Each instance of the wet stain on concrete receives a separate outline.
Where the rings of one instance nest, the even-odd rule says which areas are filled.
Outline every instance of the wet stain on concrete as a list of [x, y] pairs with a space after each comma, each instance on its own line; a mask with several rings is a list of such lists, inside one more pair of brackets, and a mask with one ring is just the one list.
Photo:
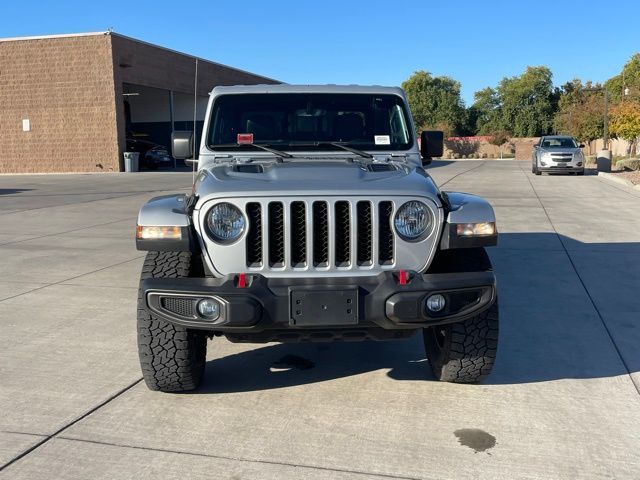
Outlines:
[[460, 444], [473, 449], [475, 453], [484, 452], [492, 448], [496, 445], [496, 438], [492, 435], [480, 429], [470, 428], [466, 429], [460, 429], [455, 431], [454, 434], [457, 438]]
[[288, 354], [272, 364], [273, 369], [290, 369], [307, 370], [313, 368], [315, 365], [315, 363], [305, 358], [294, 355]]

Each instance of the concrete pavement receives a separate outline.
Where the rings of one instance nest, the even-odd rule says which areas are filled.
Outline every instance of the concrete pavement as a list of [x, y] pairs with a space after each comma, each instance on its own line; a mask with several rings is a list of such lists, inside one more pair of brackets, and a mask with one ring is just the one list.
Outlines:
[[466, 191], [484, 196], [494, 204], [501, 234], [500, 246], [490, 251], [499, 280], [501, 326], [498, 362], [491, 377], [482, 385], [455, 385], [433, 382], [418, 335], [407, 341], [351, 344], [241, 345], [216, 338], [210, 342], [204, 387], [194, 393], [173, 395], [150, 392], [140, 381], [135, 340], [135, 299], [142, 254], [133, 247], [133, 227], [138, 207], [150, 196], [190, 189], [191, 174], [155, 173], [87, 175], [0, 176], [0, 412], [0, 479], [287, 478], [332, 479], [370, 478], [637, 479], [640, 466], [640, 341], [640, 192], [594, 177], [532, 176], [525, 161], [434, 162], [430, 172], [444, 190]]

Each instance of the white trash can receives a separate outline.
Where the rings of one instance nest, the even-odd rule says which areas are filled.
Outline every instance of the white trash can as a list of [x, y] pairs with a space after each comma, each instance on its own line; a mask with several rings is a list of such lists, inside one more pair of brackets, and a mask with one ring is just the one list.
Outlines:
[[124, 152], [124, 160], [125, 172], [137, 172], [138, 170], [139, 152]]

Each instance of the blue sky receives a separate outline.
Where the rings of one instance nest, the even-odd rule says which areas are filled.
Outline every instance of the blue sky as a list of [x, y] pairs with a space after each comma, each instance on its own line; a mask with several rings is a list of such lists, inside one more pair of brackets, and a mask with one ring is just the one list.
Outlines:
[[548, 65], [554, 73], [554, 82], [558, 85], [575, 77], [602, 81], [617, 73], [632, 54], [640, 50], [640, 0], [614, 0], [606, 3], [589, 0], [522, 1], [482, 0], [421, 0], [366, 1], [334, 0], [313, 1], [195, 0], [182, 2], [114, 0], [105, 2], [69, 1], [48, 2], [27, 0], [12, 2], [3, 0], [0, 9], [0, 37], [6, 37], [107, 30], [110, 26], [119, 33], [261, 74], [290, 83], [345, 83], [398, 85], [415, 70], [426, 70], [436, 75], [448, 75], [461, 82], [463, 98], [469, 105], [475, 91], [487, 86], [495, 86], [502, 77], [517, 75], [528, 65]]

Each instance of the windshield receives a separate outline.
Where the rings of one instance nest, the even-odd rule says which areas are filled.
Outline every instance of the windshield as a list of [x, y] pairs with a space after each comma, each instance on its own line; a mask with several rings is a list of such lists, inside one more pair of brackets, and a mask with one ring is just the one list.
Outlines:
[[564, 138], [545, 138], [542, 142], [541, 148], [577, 148], [578, 146], [573, 138], [566, 137]]
[[215, 100], [208, 135], [208, 146], [217, 150], [237, 149], [251, 146], [243, 143], [265, 144], [277, 149], [302, 150], [325, 149], [331, 143], [338, 143], [362, 150], [407, 150], [412, 142], [407, 114], [402, 98], [395, 95], [353, 94], [293, 94], [260, 94], [222, 95]]

